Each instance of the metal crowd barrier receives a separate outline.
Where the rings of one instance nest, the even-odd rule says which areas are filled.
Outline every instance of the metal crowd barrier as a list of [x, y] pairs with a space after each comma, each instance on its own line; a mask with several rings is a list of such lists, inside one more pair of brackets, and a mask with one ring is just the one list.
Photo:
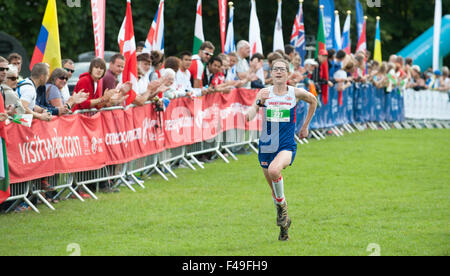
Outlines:
[[86, 185], [91, 184], [97, 184], [97, 190], [100, 182], [106, 182], [115, 181], [114, 188], [122, 184], [126, 185], [128, 188], [134, 192], [136, 191], [131, 185], [126, 178], [127, 172], [127, 163], [124, 164], [112, 165], [106, 166], [100, 169], [82, 172], [75, 173], [74, 182], [76, 186], [76, 190], [81, 188], [85, 190], [91, 197], [97, 200], [98, 199], [95, 195]]
[[32, 198], [36, 197], [48, 207], [52, 210], [56, 210], [55, 209], [42, 194], [47, 192], [42, 189], [42, 182], [43, 180], [47, 181], [51, 188], [56, 191], [61, 190], [52, 198], [54, 199], [59, 197], [65, 189], [70, 189], [80, 200], [84, 201], [79, 195], [72, 187], [73, 179], [73, 174], [56, 174], [56, 175], [30, 181], [19, 183], [11, 184], [10, 187], [11, 196], [5, 201], [15, 201], [6, 211], [7, 213], [15, 209], [20, 202], [23, 201], [31, 207], [35, 212], [39, 213], [39, 211], [35, 205], [31, 203]]
[[213, 141], [205, 141], [186, 146], [186, 155], [194, 161], [199, 167], [203, 169], [205, 168], [203, 165], [196, 157], [198, 155], [209, 153], [215, 153], [227, 163], [229, 163], [229, 160], [221, 153], [220, 148], [221, 144], [220, 139], [213, 139]]
[[238, 159], [231, 149], [236, 147], [240, 147], [248, 145], [251, 148], [257, 152], [257, 149], [252, 145], [253, 139], [254, 141], [253, 133], [252, 132], [240, 129], [231, 129], [222, 133], [223, 140], [221, 144], [221, 149], [225, 150], [234, 160], [238, 160]]
[[95, 114], [99, 112], [100, 111], [94, 108], [92, 109], [77, 110], [72, 114], [79, 114], [84, 115], [90, 117], [94, 116]]
[[132, 161], [128, 163], [127, 170], [126, 174], [133, 179], [135, 183], [136, 183], [142, 186], [141, 187], [145, 188], [145, 186], [143, 186], [143, 181], [138, 179], [135, 175], [135, 174], [140, 173], [145, 173], [150, 172], [153, 170], [157, 172], [161, 177], [167, 181], [168, 181], [168, 179], [165, 175], [158, 167], [158, 154], [154, 154], [149, 156], [140, 158]]
[[183, 146], [181, 147], [170, 149], [168, 149], [164, 151], [159, 154], [159, 164], [165, 168], [174, 178], [177, 178], [177, 175], [175, 174], [171, 168], [171, 165], [181, 160], [182, 161], [189, 167], [193, 170], [197, 170], [196, 169], [186, 158], [186, 147]]
[[31, 202], [28, 198], [28, 196], [30, 192], [30, 181], [26, 182], [25, 182], [10, 184], [10, 196], [9, 198], [5, 200], [5, 202], [14, 201], [12, 205], [6, 210], [6, 213], [8, 213], [15, 209], [19, 203], [23, 201], [27, 204], [35, 211], [39, 213], [37, 209]]

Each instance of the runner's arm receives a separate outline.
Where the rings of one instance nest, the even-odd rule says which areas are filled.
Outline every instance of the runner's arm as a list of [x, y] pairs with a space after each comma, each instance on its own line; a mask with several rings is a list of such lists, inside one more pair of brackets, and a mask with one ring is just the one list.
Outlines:
[[259, 110], [259, 106], [256, 103], [256, 101], [260, 99], [263, 104], [264, 104], [265, 100], [268, 99], [269, 95], [269, 90], [267, 89], [261, 89], [258, 93], [253, 104], [252, 105], [248, 110], [245, 116], [246, 120], [248, 121], [252, 121], [255, 117], [257, 114]]

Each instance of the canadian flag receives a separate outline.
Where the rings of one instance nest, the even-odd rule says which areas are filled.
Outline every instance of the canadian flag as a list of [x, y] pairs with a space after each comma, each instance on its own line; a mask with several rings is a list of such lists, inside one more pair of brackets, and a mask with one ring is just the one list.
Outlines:
[[126, 105], [133, 103], [136, 97], [136, 91], [138, 91], [137, 66], [136, 46], [134, 32], [132, 17], [131, 4], [131, 0], [127, 0], [127, 8], [125, 18], [123, 22], [119, 33], [118, 40], [120, 50], [121, 54], [125, 57], [125, 64], [124, 69], [122, 75], [122, 82], [125, 83], [129, 81], [132, 83], [132, 88], [129, 92], [129, 96], [126, 101]]

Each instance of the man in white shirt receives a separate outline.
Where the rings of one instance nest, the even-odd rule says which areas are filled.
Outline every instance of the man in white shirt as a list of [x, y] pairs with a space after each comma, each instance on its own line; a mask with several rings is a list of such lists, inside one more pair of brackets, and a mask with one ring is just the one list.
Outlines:
[[[62, 60], [62, 65], [63, 69], [65, 69], [68, 74], [68, 79], [70, 79], [75, 71], [75, 67], [74, 62], [70, 59], [66, 59]], [[66, 84], [61, 91], [62, 97], [63, 95], [64, 102], [67, 102], [69, 99], [71, 95], [67, 84]]]
[[52, 116], [48, 111], [36, 105], [37, 91], [36, 93], [37, 87], [45, 85], [48, 79], [49, 75], [49, 68], [48, 64], [44, 63], [38, 63], [33, 66], [30, 78], [25, 79], [23, 82], [19, 83], [17, 90], [18, 93], [23, 106], [27, 114], [33, 114], [33, 118], [36, 118], [45, 121], [51, 121]]
[[148, 85], [150, 81], [149, 82], [149, 77], [151, 65], [151, 59], [150, 54], [146, 53], [141, 53], [137, 55], [137, 59], [138, 71], [140, 71], [142, 75], [141, 74], [138, 83], [139, 91], [136, 92], [139, 94], [144, 94], [147, 90]]
[[192, 87], [191, 78], [191, 74], [189, 70], [192, 64], [192, 55], [189, 51], [185, 51], [181, 53], [179, 57], [181, 61], [179, 69], [176, 74], [176, 82], [180, 87], [180, 89], [186, 92], [186, 96], [190, 96], [190, 97], [194, 96], [197, 97], [202, 96], [202, 90], [198, 88], [194, 88]]

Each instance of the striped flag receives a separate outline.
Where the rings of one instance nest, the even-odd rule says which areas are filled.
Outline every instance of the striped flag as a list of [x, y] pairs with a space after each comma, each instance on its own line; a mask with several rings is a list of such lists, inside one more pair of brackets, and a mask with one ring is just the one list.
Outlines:
[[306, 54], [305, 32], [303, 20], [303, 15], [302, 2], [304, 1], [300, 1], [299, 4], [299, 8], [295, 19], [291, 36], [290, 44], [295, 47], [297, 52], [300, 54], [302, 61], [302, 66], [304, 62], [304, 58]]
[[347, 54], [351, 54], [351, 42], [350, 35], [351, 17], [351, 10], [347, 11], [347, 17], [344, 24], [342, 36], [342, 48]]
[[366, 45], [366, 17], [364, 17], [364, 14], [363, 9], [359, 1], [360, 0], [355, 0], [356, 10], [357, 27], [358, 41], [356, 49], [356, 52], [360, 51], [364, 51], [365, 52], [367, 48]]
[[164, 0], [160, 0], [159, 6], [153, 21], [146, 40], [145, 45], [143, 52], [148, 53], [154, 50], [156, 50], [164, 52]]
[[124, 69], [122, 75], [122, 82], [125, 83], [129, 81], [132, 83], [132, 88], [129, 92], [129, 96], [126, 101], [126, 105], [132, 104], [136, 97], [136, 93], [138, 85], [137, 76], [137, 66], [136, 47], [133, 24], [132, 15], [131, 4], [131, 0], [127, 0], [127, 6], [126, 15], [119, 34], [118, 40], [121, 54], [125, 57], [125, 64]]
[[381, 44], [380, 27], [380, 18], [381, 17], [377, 16], [376, 29], [375, 41], [374, 54], [374, 60], [379, 62], [381, 66], [382, 60]]
[[[0, 122], [0, 204], [4, 202], [10, 195], [9, 178], [9, 174], [7, 154], [6, 147], [7, 136], [5, 126], [5, 122]], [[0, 95], [0, 113], [5, 113], [4, 103], [2, 95]]]
[[30, 70], [32, 70], [33, 66], [37, 63], [43, 62], [49, 64], [51, 73], [55, 68], [62, 68], [61, 61], [60, 42], [59, 35], [57, 13], [56, 0], [48, 0], [42, 24], [35, 49], [34, 50], [32, 58], [30, 65]]
[[342, 40], [341, 36], [340, 25], [339, 13], [336, 9], [335, 13], [335, 17], [334, 36], [334, 48], [338, 51], [342, 49]]
[[232, 2], [230, 2], [229, 7], [230, 5], [229, 12], [229, 21], [228, 26], [226, 39], [225, 46], [225, 53], [227, 54], [232, 52], [236, 52], [235, 38], [234, 33], [234, 23], [233, 25], [234, 17], [234, 8], [232, 4]]
[[274, 29], [273, 46], [273, 51], [279, 50], [283, 50], [284, 52], [284, 41], [283, 37], [282, 20], [281, 11], [282, 13], [282, 1], [278, 0], [278, 8], [276, 21]]
[[251, 12], [250, 16], [249, 37], [249, 45], [250, 43], [251, 51], [250, 56], [251, 56], [256, 53], [260, 53], [263, 54], [262, 44], [261, 39], [260, 32], [260, 28], [259, 21], [257, 16], [256, 5], [255, 0], [251, 0]]
[[193, 51], [193, 55], [198, 54], [200, 48], [202, 44], [205, 40], [203, 32], [202, 15], [202, 0], [198, 0], [197, 3], [196, 14], [195, 29], [194, 38]]

